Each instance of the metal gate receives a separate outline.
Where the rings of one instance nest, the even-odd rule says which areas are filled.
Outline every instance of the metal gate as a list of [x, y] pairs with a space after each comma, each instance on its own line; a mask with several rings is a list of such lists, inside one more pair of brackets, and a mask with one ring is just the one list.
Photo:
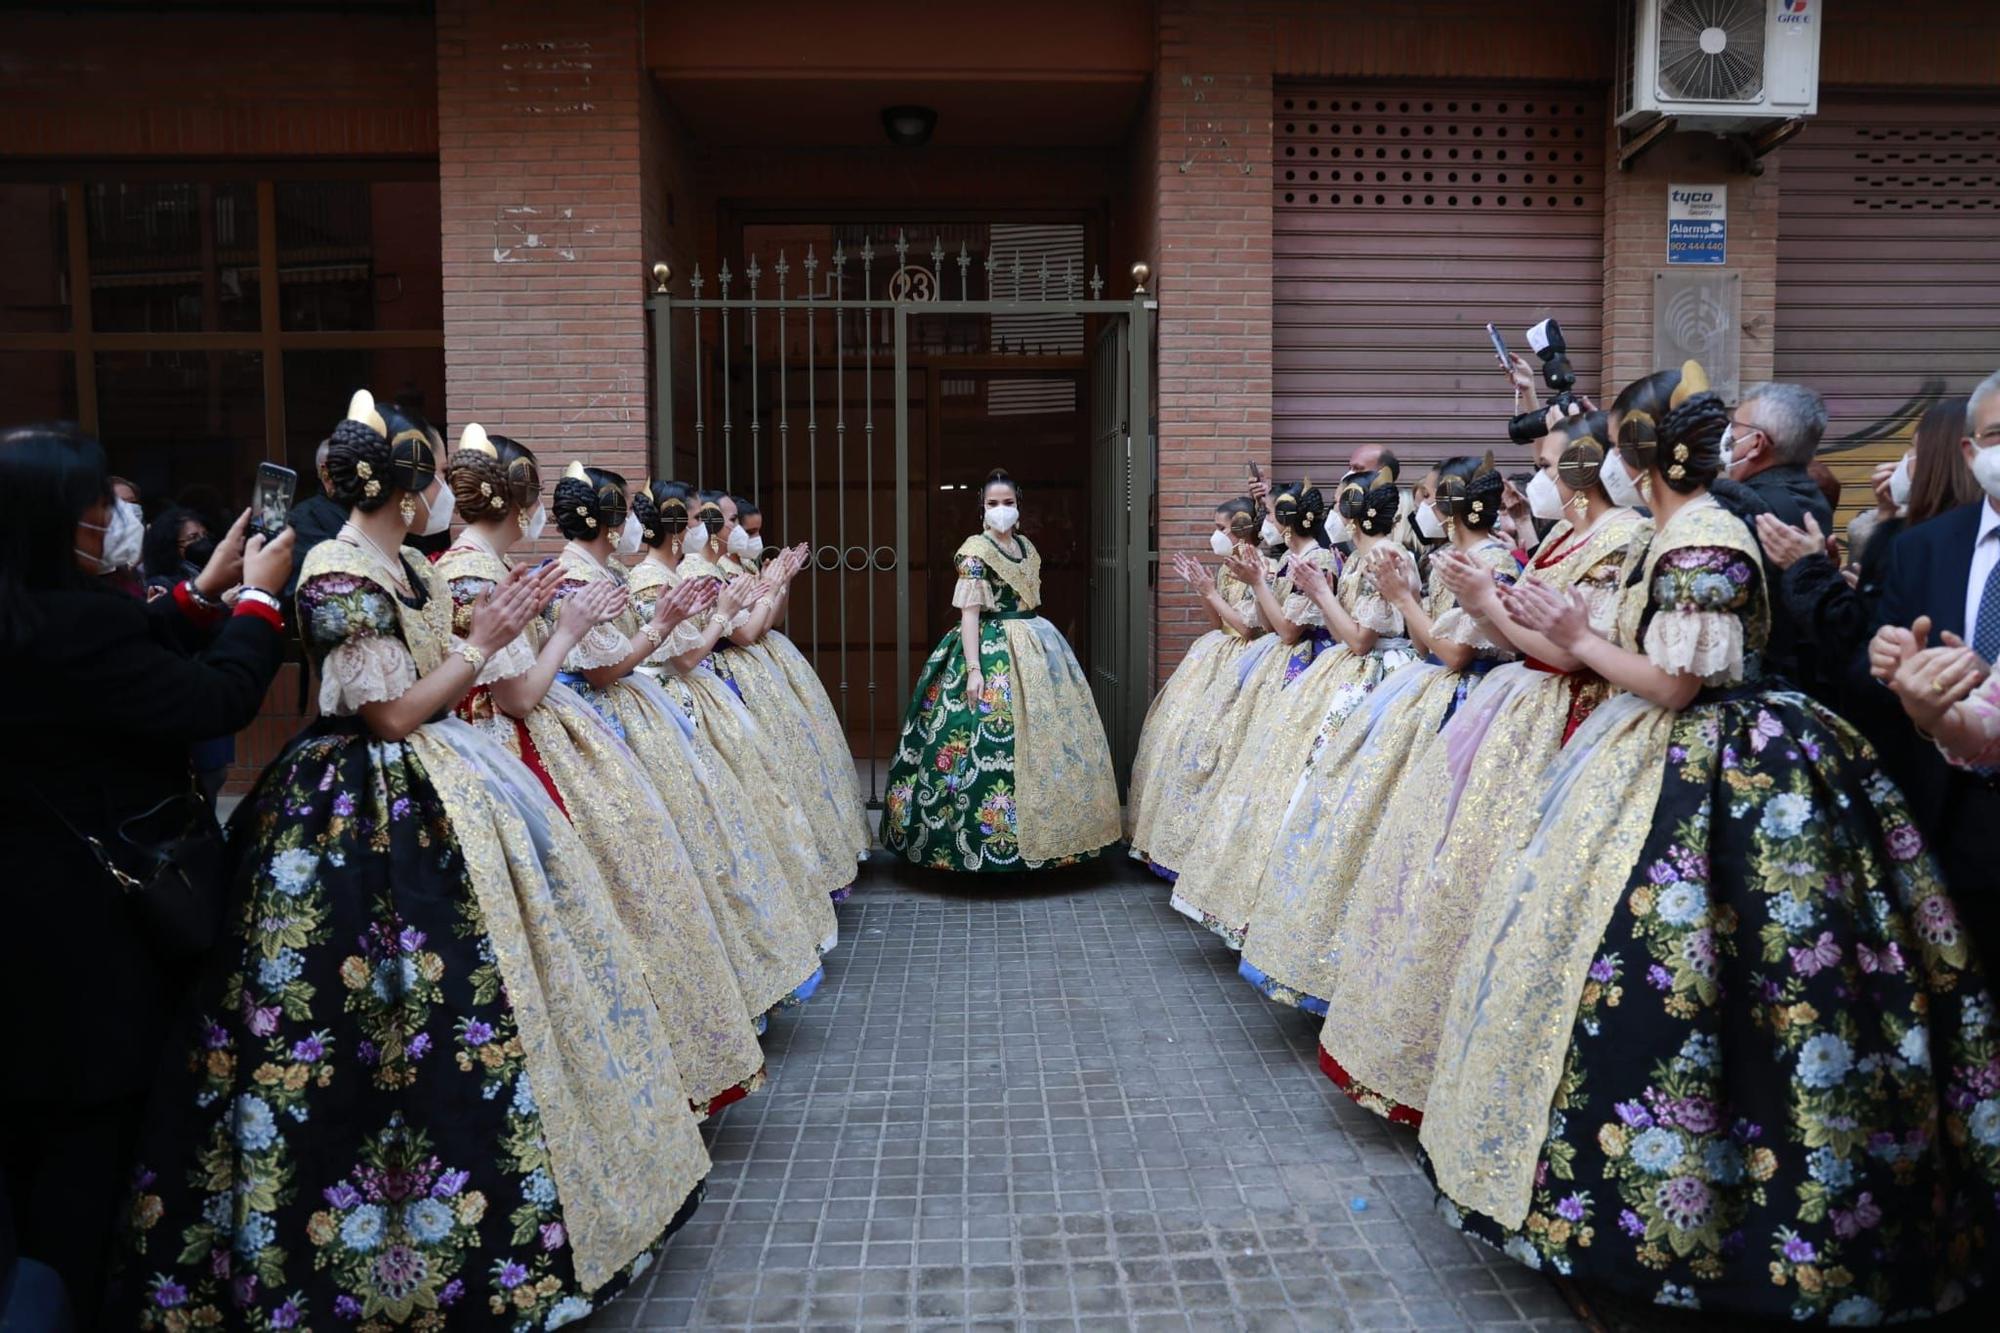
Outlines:
[[[879, 737], [893, 735], [914, 683], [912, 563], [928, 550], [912, 534], [912, 392], [935, 403], [953, 364], [1031, 368], [1051, 361], [1033, 341], [1045, 321], [1068, 316], [1089, 336], [1091, 471], [1088, 659], [1093, 690], [1123, 782], [1148, 701], [1153, 442], [1149, 425], [1152, 297], [1145, 290], [1146, 266], [1133, 265], [1134, 293], [1126, 300], [1106, 298], [1101, 274], [991, 251], [977, 262], [962, 243], [954, 256], [936, 239], [926, 255], [900, 235], [893, 245], [778, 257], [678, 278], [665, 263], [654, 265], [655, 291], [648, 299], [654, 375], [652, 472], [753, 497], [780, 546], [808, 542], [813, 558], [792, 599], [813, 630], [797, 637], [826, 685], [851, 741], [861, 735], [869, 802], [878, 805], [885, 764]], [[912, 385], [913, 336], [938, 319], [946, 322], [944, 370]], [[919, 349], [935, 358], [941, 340], [928, 333]], [[949, 596], [934, 575], [929, 597]]]

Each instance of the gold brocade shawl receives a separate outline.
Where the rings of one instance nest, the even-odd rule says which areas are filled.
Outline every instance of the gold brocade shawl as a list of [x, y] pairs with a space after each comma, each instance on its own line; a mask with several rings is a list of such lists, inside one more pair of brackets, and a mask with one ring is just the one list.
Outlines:
[[1016, 539], [1024, 552], [1020, 558], [1009, 555], [996, 544], [984, 531], [963, 541], [954, 558], [978, 558], [990, 574], [1005, 584], [1015, 593], [1022, 611], [1034, 611], [1041, 605], [1041, 558], [1038, 551], [1026, 537], [1017, 535]]
[[[1421, 1136], [1445, 1195], [1511, 1229], [1525, 1221], [1589, 968], [1650, 831], [1664, 776], [1666, 751], [1678, 714], [1629, 694], [1615, 697], [1592, 714], [1551, 769], [1538, 830], [1516, 863], [1501, 865], [1483, 898], [1452, 992]], [[1643, 578], [1625, 592], [1615, 639], [1636, 652], [1655, 569], [1667, 553], [1693, 547], [1723, 547], [1740, 552], [1761, 569], [1761, 552], [1744, 524], [1710, 499], [1680, 509], [1654, 536], [1643, 557]], [[1761, 643], [1768, 621], [1759, 597], [1745, 638]]]
[[[540, 828], [529, 825], [535, 812], [494, 789], [492, 778], [446, 736], [446, 724], [425, 724], [405, 739], [431, 780], [453, 829], [518, 1028], [580, 1286], [596, 1290], [654, 1243], [708, 1169], [708, 1160], [633, 942], [609, 910], [608, 895], [593, 860], [552, 805]], [[450, 649], [453, 606], [447, 581], [427, 560], [403, 561], [428, 596], [423, 608], [411, 607], [389, 587], [404, 641], [422, 675], [439, 667]], [[301, 583], [330, 572], [383, 582], [380, 556], [336, 539], [315, 546], [303, 564]], [[535, 778], [520, 767], [521, 789], [541, 793]]]

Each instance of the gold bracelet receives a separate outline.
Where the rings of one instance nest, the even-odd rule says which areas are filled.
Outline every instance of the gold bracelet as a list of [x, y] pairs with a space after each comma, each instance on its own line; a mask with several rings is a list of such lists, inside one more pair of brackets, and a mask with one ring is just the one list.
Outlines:
[[457, 654], [471, 666], [476, 674], [483, 665], [487, 656], [483, 651], [468, 641], [462, 641], [457, 648]]
[[663, 641], [664, 633], [654, 624], [649, 622], [638, 630], [639, 635], [647, 640], [654, 648], [658, 648]]

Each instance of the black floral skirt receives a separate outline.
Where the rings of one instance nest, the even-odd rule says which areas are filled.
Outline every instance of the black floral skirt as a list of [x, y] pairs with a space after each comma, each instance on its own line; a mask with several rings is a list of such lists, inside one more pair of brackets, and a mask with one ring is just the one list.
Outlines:
[[1987, 984], [1905, 803], [1856, 732], [1803, 695], [1740, 688], [1698, 701], [1673, 724], [1663, 785], [1645, 846], [1590, 965], [1525, 1224], [1512, 1232], [1444, 1203], [1447, 1217], [1523, 1261], [1670, 1305], [1842, 1325], [1920, 1316], [1956, 1304], [1993, 1261], [1986, 1247], [2000, 1178], [2000, 1051]]
[[[235, 864], [226, 937], [203, 984], [177, 1069], [164, 1079], [142, 1141], [114, 1326], [177, 1330], [202, 1327], [541, 1330], [578, 1319], [611, 1299], [653, 1259], [651, 1251], [592, 1293], [579, 1290], [525, 1060], [489, 938], [445, 810], [417, 755], [406, 745], [372, 739], [351, 719], [325, 719], [292, 743], [268, 769], [230, 827]], [[673, 1226], [694, 1210], [698, 1189]]]

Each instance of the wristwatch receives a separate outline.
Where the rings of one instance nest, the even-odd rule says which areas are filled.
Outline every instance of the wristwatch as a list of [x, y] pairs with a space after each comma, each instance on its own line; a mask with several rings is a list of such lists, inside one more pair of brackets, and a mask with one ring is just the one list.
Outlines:
[[202, 592], [193, 578], [184, 581], [190, 598], [196, 606], [209, 611], [221, 611], [227, 608], [221, 599], [209, 597]]

